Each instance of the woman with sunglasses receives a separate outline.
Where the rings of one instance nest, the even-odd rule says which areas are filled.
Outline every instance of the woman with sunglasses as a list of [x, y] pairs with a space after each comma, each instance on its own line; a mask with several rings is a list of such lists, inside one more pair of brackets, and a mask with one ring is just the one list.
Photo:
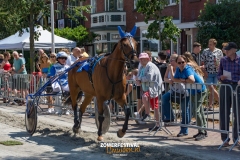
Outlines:
[[[177, 65], [178, 63], [178, 69], [177, 67], [176, 72], [173, 79], [173, 82], [180, 83], [188, 83], [192, 84], [195, 83], [199, 83], [203, 84], [204, 83], [202, 79], [191, 66], [187, 64], [187, 58], [183, 55], [179, 55], [176, 59]], [[182, 124], [189, 124], [190, 120], [190, 115], [189, 100], [189, 96], [187, 96], [183, 99], [182, 100], [180, 106], [181, 106], [182, 114]], [[186, 127], [181, 127], [180, 133], [176, 136], [179, 137], [181, 137], [189, 135], [188, 134], [188, 128]], [[189, 90], [188, 90], [191, 95], [195, 95], [196, 90], [198, 93], [199, 91], [200, 90], [193, 89]], [[204, 92], [206, 90], [206, 86], [205, 85], [201, 85], [201, 87], [200, 92]], [[199, 136], [195, 137], [195, 140], [200, 140], [206, 137], [204, 136], [199, 137], [197, 137]], [[202, 134], [204, 135], [204, 133], [200, 134], [202, 135]]]
[[[170, 64], [168, 66], [164, 76], [164, 82], [169, 84], [170, 86], [170, 90], [163, 95], [162, 98], [162, 112], [163, 122], [170, 122], [174, 121], [174, 116], [173, 111], [170, 104], [171, 96], [172, 92], [176, 90], [177, 87], [178, 89], [182, 86], [179, 87], [180, 84], [173, 84], [173, 77], [176, 71], [177, 66], [176, 59], [179, 56], [176, 54], [172, 54], [170, 57]], [[177, 92], [181, 93], [185, 91], [184, 89], [180, 90]]]
[[[49, 72], [47, 77], [51, 77], [61, 73], [62, 72], [66, 70], [66, 69], [70, 66], [66, 65], [66, 61], [68, 57], [68, 55], [66, 53], [61, 51], [61, 52], [58, 53], [56, 57], [57, 63], [52, 65]], [[59, 82], [55, 82], [52, 84], [53, 92], [60, 92], [62, 88], [64, 92], [65, 91], [64, 95], [70, 94], [69, 93], [68, 80], [68, 76], [66, 72], [66, 74], [62, 76], [59, 78]], [[54, 112], [54, 109], [52, 109], [51, 112]]]

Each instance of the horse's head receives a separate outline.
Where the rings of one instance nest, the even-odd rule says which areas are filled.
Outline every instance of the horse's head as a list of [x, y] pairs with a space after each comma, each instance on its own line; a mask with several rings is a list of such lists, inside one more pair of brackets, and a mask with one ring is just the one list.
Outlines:
[[137, 54], [136, 56], [137, 50], [136, 52], [137, 48], [137, 43], [135, 39], [133, 38], [136, 33], [137, 28], [135, 25], [134, 27], [130, 33], [124, 33], [121, 28], [122, 27], [118, 26], [118, 30], [121, 37], [120, 43], [122, 51], [123, 54], [125, 59], [129, 61], [132, 60], [136, 60], [137, 58]]

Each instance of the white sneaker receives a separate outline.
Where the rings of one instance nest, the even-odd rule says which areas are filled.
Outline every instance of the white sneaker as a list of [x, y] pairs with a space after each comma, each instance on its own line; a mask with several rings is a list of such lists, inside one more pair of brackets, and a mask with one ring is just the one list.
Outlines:
[[134, 116], [136, 119], [140, 119], [140, 114], [138, 112], [134, 112]]
[[70, 110], [67, 110], [65, 114], [68, 115], [70, 114]]
[[48, 113], [53, 113], [54, 112], [54, 108], [48, 108], [47, 114]]

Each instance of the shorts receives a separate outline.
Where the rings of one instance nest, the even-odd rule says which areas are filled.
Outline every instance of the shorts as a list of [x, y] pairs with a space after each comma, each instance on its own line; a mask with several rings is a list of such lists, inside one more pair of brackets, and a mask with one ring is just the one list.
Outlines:
[[29, 83], [28, 83], [26, 78], [22, 77], [14, 77], [16, 78], [12, 77], [12, 89], [23, 90], [29, 89]]
[[138, 99], [142, 99], [141, 96], [141, 86], [136, 86], [137, 98]]
[[209, 84], [213, 83], [211, 84], [217, 84], [218, 80], [217, 78], [217, 74], [216, 73], [214, 74], [208, 73], [208, 76], [206, 80], [206, 83], [211, 83]]
[[145, 92], [144, 91], [143, 96], [145, 96], [149, 98], [151, 99], [149, 100], [152, 110], [160, 108], [159, 107], [159, 103], [158, 96], [154, 98], [151, 98], [149, 92], [150, 91]]

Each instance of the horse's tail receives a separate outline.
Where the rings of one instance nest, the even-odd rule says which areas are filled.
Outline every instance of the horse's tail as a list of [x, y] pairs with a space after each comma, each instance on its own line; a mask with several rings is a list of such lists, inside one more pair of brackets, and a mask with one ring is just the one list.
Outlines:
[[[64, 105], [71, 105], [72, 103], [72, 101], [71, 96], [69, 96], [64, 103]], [[77, 102], [78, 102], [82, 99], [83, 93], [81, 90], [78, 94], [77, 98]]]

